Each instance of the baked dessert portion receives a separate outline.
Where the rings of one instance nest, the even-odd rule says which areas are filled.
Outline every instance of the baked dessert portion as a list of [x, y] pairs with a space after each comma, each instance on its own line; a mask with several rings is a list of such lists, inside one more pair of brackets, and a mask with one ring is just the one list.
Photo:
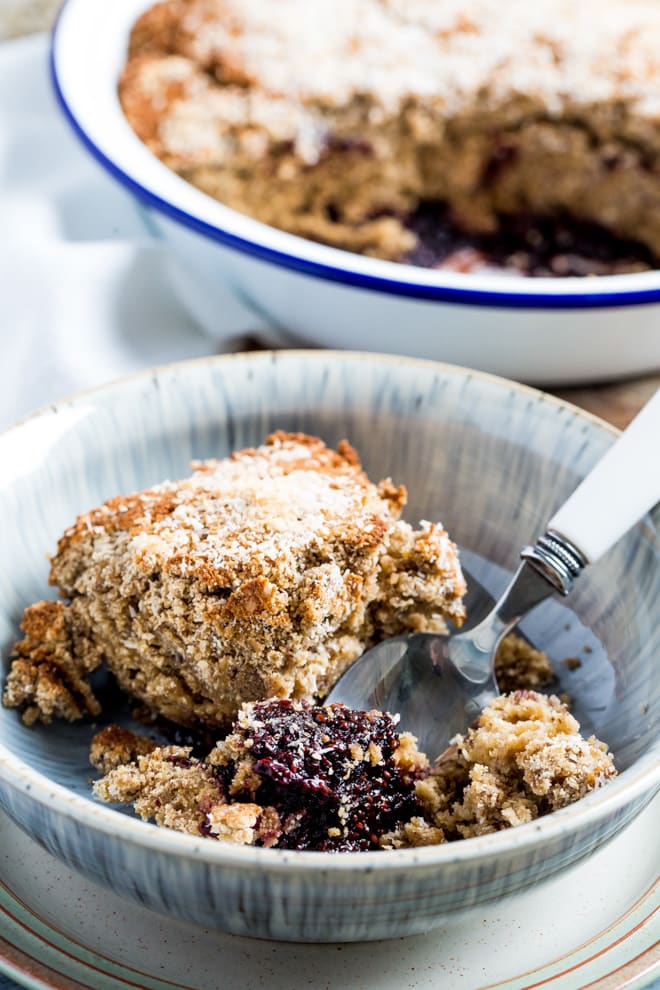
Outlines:
[[[276, 8], [266, 0], [165, 0], [144, 13], [133, 29], [118, 92], [126, 117], [139, 138], [170, 168], [216, 199], [265, 223], [331, 245], [384, 258], [470, 270], [496, 263], [534, 274], [586, 274], [639, 269], [655, 265], [660, 257], [660, 8], [655, 0], [611, 0], [606, 4], [549, 0], [541, 4], [510, 0], [505, 13], [490, 0], [279, 0]], [[459, 252], [436, 245], [437, 207], [446, 214], [448, 237], [458, 236]], [[520, 251], [499, 249], [498, 235], [513, 233], [521, 222]], [[460, 239], [465, 232], [478, 237], [476, 258]], [[571, 219], [577, 221], [576, 233], [561, 231]], [[548, 250], [538, 241], [548, 237], [558, 242]], [[598, 245], [611, 239], [612, 258]]]
[[95, 795], [107, 802], [130, 803], [141, 817], [187, 833], [241, 844], [336, 852], [437, 844], [514, 827], [572, 803], [617, 774], [605, 744], [580, 736], [578, 724], [559, 700], [526, 690], [498, 697], [432, 769], [409, 733], [397, 733], [397, 717], [379, 711], [357, 712], [340, 705], [314, 707], [305, 702], [274, 700], [244, 705], [231, 734], [204, 758], [194, 758], [189, 747], [164, 746], [122, 763], [128, 744], [120, 736], [114, 752], [112, 735], [97, 740], [92, 759], [107, 774], [94, 784]]
[[17, 645], [4, 692], [5, 705], [22, 707], [25, 722], [98, 714], [100, 705], [89, 687], [88, 674], [105, 662], [125, 694], [172, 722], [197, 728], [228, 728], [243, 702], [274, 697], [312, 700], [323, 697], [337, 678], [376, 639], [407, 631], [444, 629], [446, 619], [462, 623], [465, 586], [455, 547], [440, 524], [423, 521], [417, 529], [399, 519], [407, 493], [387, 480], [373, 485], [362, 470], [357, 454], [345, 441], [332, 451], [321, 440], [301, 434], [274, 433], [261, 447], [236, 452], [226, 459], [198, 463], [189, 478], [111, 500], [82, 516], [63, 534], [52, 562], [50, 578], [66, 601], [38, 603], [27, 609], [22, 623], [26, 638]]

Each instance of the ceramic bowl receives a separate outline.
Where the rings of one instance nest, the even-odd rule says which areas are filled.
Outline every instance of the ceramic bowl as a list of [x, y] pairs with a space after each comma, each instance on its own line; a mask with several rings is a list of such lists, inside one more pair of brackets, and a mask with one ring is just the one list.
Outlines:
[[[189, 461], [259, 443], [273, 428], [312, 432], [333, 443], [346, 436], [356, 445], [371, 476], [405, 482], [409, 490], [408, 519], [442, 519], [461, 547], [465, 567], [496, 594], [516, 565], [518, 549], [541, 533], [549, 516], [613, 441], [614, 430], [563, 402], [513, 383], [434, 362], [341, 352], [262, 352], [173, 365], [84, 394], [39, 413], [0, 436], [0, 517], [3, 521], [3, 566], [0, 576], [0, 642], [5, 663], [25, 606], [47, 594], [48, 555], [74, 516], [109, 496], [187, 474]], [[83, 723], [26, 729], [15, 710], [0, 709], [0, 802], [13, 819], [51, 852], [96, 881], [160, 911], [239, 934], [281, 939], [321, 941], [375, 939], [421, 932], [535, 884], [572, 866], [622, 829], [650, 799], [659, 782], [657, 653], [660, 621], [660, 545], [657, 516], [647, 518], [581, 578], [569, 600], [545, 602], [525, 623], [526, 634], [555, 658], [582, 657], [578, 670], [557, 662], [561, 690], [570, 692], [585, 732], [594, 732], [610, 745], [621, 773], [615, 781], [570, 807], [520, 828], [456, 843], [413, 850], [333, 854], [239, 847], [158, 828], [91, 798], [88, 746], [96, 727]]]
[[156, 236], [164, 238], [185, 265], [177, 273], [176, 285], [207, 330], [221, 338], [265, 323], [298, 340], [324, 346], [398, 353], [456, 362], [536, 384], [583, 382], [633, 374], [660, 368], [660, 271], [582, 279], [529, 278], [431, 271], [365, 257], [314, 243], [262, 224], [220, 204], [175, 175], [140, 142], [123, 117], [116, 91], [132, 23], [153, 0], [118, 0], [104, 4], [65, 0], [53, 37], [51, 62], [56, 89], [63, 111], [88, 149], [116, 180], [144, 205], [148, 225]]

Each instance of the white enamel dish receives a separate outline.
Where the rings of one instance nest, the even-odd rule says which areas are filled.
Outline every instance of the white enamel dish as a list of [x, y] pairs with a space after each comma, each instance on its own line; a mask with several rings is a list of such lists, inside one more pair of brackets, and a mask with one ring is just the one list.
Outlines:
[[124, 61], [129, 29], [151, 0], [116, 0], [111, 4], [65, 0], [52, 40], [51, 64], [56, 91], [63, 111], [85, 146], [107, 171], [144, 206], [155, 235], [164, 238], [187, 265], [192, 279], [178, 285], [192, 309], [203, 314], [203, 324], [219, 338], [264, 322], [282, 332], [283, 337], [323, 346], [407, 354], [459, 363], [530, 382], [550, 384], [595, 381], [652, 371], [660, 366], [660, 271], [579, 279], [529, 278], [431, 271], [355, 255], [287, 234], [237, 213], [200, 192], [162, 165], [135, 136], [121, 113], [116, 84]]
[[[336, 352], [267, 352], [197, 361], [148, 372], [58, 404], [0, 435], [0, 517], [3, 521], [3, 568], [0, 574], [0, 646], [6, 663], [24, 607], [47, 594], [48, 555], [76, 514], [115, 494], [187, 473], [189, 460], [259, 443], [272, 428], [302, 430], [323, 436], [331, 444], [346, 436], [356, 445], [371, 476], [406, 482], [409, 492], [408, 519], [441, 519], [460, 545], [467, 568], [496, 595], [516, 564], [517, 549], [532, 538], [613, 440], [614, 430], [563, 402], [510, 382], [436, 363], [402, 358]], [[518, 829], [446, 845], [413, 850], [333, 855], [240, 847], [160, 829], [91, 799], [87, 751], [95, 727], [85, 723], [25, 729], [15, 710], [0, 709], [0, 803], [18, 825], [68, 865], [113, 891], [185, 920], [239, 934], [294, 941], [357, 941], [421, 933], [559, 875], [613, 838], [649, 802], [660, 781], [657, 666], [660, 598], [658, 513], [639, 524], [580, 580], [570, 600], [544, 603], [524, 624], [524, 632], [553, 657], [560, 679], [557, 689], [570, 693], [584, 730], [605, 739], [615, 755], [620, 777], [573, 806]], [[571, 671], [560, 660], [579, 654], [581, 666]]]

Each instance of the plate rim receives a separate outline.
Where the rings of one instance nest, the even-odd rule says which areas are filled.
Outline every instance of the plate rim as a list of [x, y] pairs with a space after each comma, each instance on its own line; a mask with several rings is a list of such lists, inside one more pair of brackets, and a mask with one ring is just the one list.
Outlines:
[[[95, 990], [94, 975], [100, 973], [114, 990], [195, 990], [191, 984], [176, 982], [150, 974], [122, 962], [113, 955], [107, 955], [78, 941], [43, 919], [33, 907], [19, 897], [0, 879], [0, 972], [32, 990]], [[656, 981], [660, 967], [660, 943], [654, 939], [653, 924], [660, 911], [656, 894], [660, 893], [660, 879], [656, 879], [615, 918], [568, 952], [558, 954], [537, 966], [494, 983], [479, 984], [478, 990], [534, 990], [542, 986], [565, 986], [564, 979], [580, 971], [581, 988], [592, 990], [614, 990], [619, 987], [628, 990], [641, 990]], [[42, 944], [55, 951], [65, 968], [67, 957], [84, 970], [85, 984], [76, 976], [39, 959], [38, 950]], [[36, 950], [34, 956], [15, 944], [1, 930], [4, 915], [27, 932], [28, 944]], [[614, 967], [605, 973], [598, 967], [606, 953], [630, 940], [627, 947], [635, 954], [621, 962], [614, 957]], [[14, 956], [43, 972], [43, 976], [37, 976], [8, 957], [6, 945]], [[19, 920], [8, 908], [16, 907], [27, 916], [27, 920]], [[53, 941], [32, 928], [31, 924], [43, 928]], [[585, 959], [580, 958], [592, 946], [597, 949]], [[644, 946], [639, 952], [637, 943], [646, 936]], [[92, 962], [86, 962], [82, 955], [91, 956]], [[605, 944], [598, 946], [606, 938]]]

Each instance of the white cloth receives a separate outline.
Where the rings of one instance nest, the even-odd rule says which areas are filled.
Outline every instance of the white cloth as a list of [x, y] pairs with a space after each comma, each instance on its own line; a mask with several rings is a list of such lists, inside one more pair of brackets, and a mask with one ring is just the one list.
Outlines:
[[113, 182], [80, 144], [56, 105], [48, 73], [48, 41], [41, 36], [0, 45], [0, 429], [32, 411], [79, 389], [90, 387], [153, 365], [241, 347], [241, 339], [220, 345], [208, 337], [172, 290], [171, 266], [179, 264], [156, 242], [151, 241], [132, 198]]

